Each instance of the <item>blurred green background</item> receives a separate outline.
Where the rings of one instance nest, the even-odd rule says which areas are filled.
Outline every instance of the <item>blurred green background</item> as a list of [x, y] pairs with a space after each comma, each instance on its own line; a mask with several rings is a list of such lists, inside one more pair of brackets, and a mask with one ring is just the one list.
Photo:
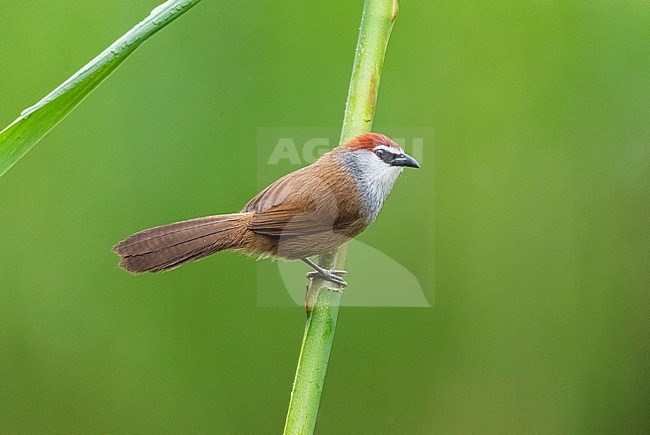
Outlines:
[[[387, 55], [374, 130], [433, 128], [436, 139], [424, 142], [423, 169], [401, 179], [378, 221], [360, 240], [390, 256], [417, 276], [432, 308], [342, 308], [317, 428], [317, 433], [649, 433], [650, 427], [650, 3], [644, 1], [546, 2], [451, 2], [403, 1]], [[203, 2], [148, 42], [75, 111], [0, 180], [0, 427], [2, 433], [281, 433], [305, 321], [303, 308], [259, 306], [255, 261], [226, 253], [166, 274], [134, 277], [118, 269], [110, 246], [136, 230], [172, 221], [239, 209], [258, 190], [258, 129], [265, 127], [340, 127], [363, 2]], [[146, 15], [158, 1], [4, 0], [0, 20], [0, 124], [4, 127]], [[391, 270], [373, 269], [390, 283]], [[269, 276], [269, 286], [281, 285], [277, 276]]]

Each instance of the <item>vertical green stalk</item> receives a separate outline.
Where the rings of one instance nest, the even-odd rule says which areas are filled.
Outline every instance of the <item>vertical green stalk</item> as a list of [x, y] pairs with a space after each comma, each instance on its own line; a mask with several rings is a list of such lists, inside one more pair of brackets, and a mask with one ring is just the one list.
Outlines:
[[[307, 321], [284, 430], [284, 434], [310, 434], [314, 431], [322, 391], [337, 321], [342, 293], [325, 290], [328, 284], [318, 279], [311, 282], [308, 293], [315, 296], [315, 303]], [[392, 28], [398, 12], [398, 0], [366, 0], [363, 12], [341, 137], [341, 142], [371, 131], [384, 57]], [[347, 244], [319, 258], [319, 265], [328, 269], [344, 269], [348, 248]]]

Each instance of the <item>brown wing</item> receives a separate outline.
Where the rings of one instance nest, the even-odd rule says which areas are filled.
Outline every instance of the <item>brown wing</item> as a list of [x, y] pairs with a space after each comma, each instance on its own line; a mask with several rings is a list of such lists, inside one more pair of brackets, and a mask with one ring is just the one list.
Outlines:
[[254, 212], [253, 216], [248, 222], [248, 228], [255, 233], [273, 236], [297, 236], [327, 232], [332, 230], [339, 216], [339, 206], [330, 186], [316, 176], [307, 167], [287, 175], [273, 183], [246, 204], [242, 212]]

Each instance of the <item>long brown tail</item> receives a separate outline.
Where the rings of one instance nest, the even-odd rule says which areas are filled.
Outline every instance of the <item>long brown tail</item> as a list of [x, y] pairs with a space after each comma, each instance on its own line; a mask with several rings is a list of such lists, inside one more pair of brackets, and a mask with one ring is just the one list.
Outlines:
[[113, 247], [113, 252], [122, 257], [119, 266], [132, 273], [165, 271], [178, 267], [186, 262], [198, 260], [219, 251], [238, 247], [241, 242], [245, 226], [246, 214], [231, 214], [227, 215], [218, 215], [200, 218], [174, 223], [149, 229], [136, 233]]

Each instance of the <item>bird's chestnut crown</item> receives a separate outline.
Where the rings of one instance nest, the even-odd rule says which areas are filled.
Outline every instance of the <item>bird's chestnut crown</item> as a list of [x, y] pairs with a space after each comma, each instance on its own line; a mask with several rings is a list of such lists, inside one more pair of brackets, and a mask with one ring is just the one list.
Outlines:
[[390, 166], [421, 168], [419, 163], [412, 157], [404, 153], [403, 149], [396, 143], [386, 136], [378, 133], [368, 133], [356, 137], [344, 144], [353, 151], [371, 152], [380, 160]]

